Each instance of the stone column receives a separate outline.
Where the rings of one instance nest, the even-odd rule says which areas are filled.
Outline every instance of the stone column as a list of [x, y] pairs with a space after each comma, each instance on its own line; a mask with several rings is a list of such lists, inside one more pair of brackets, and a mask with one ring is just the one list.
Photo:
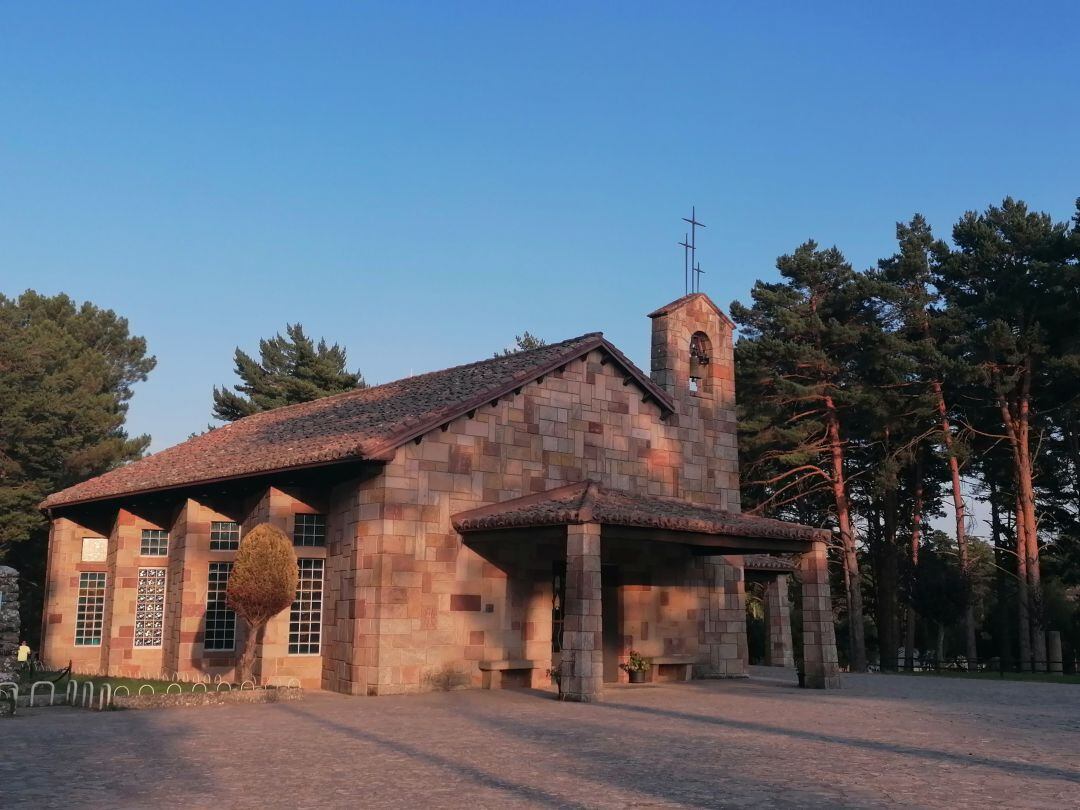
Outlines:
[[824, 541], [814, 541], [812, 549], [801, 556], [800, 567], [802, 587], [803, 637], [803, 671], [805, 675], [805, 686], [809, 688], [840, 688], [840, 681], [828, 573], [827, 549]]
[[567, 532], [567, 571], [564, 616], [562, 683], [560, 689], [560, 699], [587, 702], [599, 699], [602, 687], [603, 667], [603, 655], [601, 601], [601, 544], [599, 524], [568, 525]]
[[1063, 660], [1061, 638], [1060, 631], [1047, 631], [1048, 664], [1050, 673], [1059, 674], [1063, 673]]
[[746, 617], [745, 594], [741, 557], [707, 557], [705, 565], [705, 579], [707, 606], [706, 621], [699, 646], [700, 652], [696, 676], [704, 678], [731, 678], [747, 676], [748, 652], [746, 633]]
[[770, 579], [766, 584], [765, 601], [767, 629], [766, 664], [770, 666], [793, 667], [794, 663], [787, 575], [779, 574]]

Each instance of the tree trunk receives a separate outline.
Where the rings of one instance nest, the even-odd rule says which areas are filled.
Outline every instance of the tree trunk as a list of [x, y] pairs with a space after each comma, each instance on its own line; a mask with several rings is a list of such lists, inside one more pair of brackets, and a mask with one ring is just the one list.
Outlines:
[[859, 566], [846, 489], [843, 459], [843, 449], [835, 406], [831, 397], [826, 396], [828, 432], [832, 464], [832, 483], [847, 575], [847, 593], [850, 637], [851, 641], [851, 669], [856, 672], [866, 672], [867, 665], [863, 622], [864, 613]]
[[997, 590], [998, 634], [998, 654], [1001, 668], [1011, 657], [1011, 647], [1009, 640], [1006, 605], [1008, 601], [1007, 596], [1006, 560], [1003, 550], [1004, 543], [996, 482], [991, 476], [989, 480], [989, 496], [991, 512], [991, 528], [996, 568], [995, 578]]
[[965, 584], [966, 592], [964, 621], [965, 625], [965, 646], [969, 667], [975, 668], [977, 661], [977, 644], [969, 553], [966, 533], [965, 506], [958, 460], [953, 450], [953, 439], [941, 383], [935, 379], [933, 386], [940, 418], [942, 438], [948, 457], [951, 480], [958, 552], [961, 571]]
[[935, 659], [936, 666], [939, 671], [943, 668], [945, 659], [945, 625], [941, 622], [937, 622], [936, 658]]
[[1017, 607], [1020, 671], [1030, 671], [1032, 664], [1031, 631], [1029, 612], [1029, 602], [1027, 569], [1026, 532], [1023, 525], [1024, 519], [1019, 493], [1015, 499], [1015, 537], [1017, 572]]
[[881, 670], [895, 671], [897, 667], [898, 637], [898, 602], [899, 576], [896, 541], [898, 518], [897, 512], [898, 508], [896, 487], [894, 482], [886, 490], [884, 501], [884, 529], [879, 551], [877, 590], [880, 660]]
[[[923, 494], [922, 467], [918, 456], [914, 471], [914, 484], [911, 539], [911, 554], [912, 576], [916, 576], [921, 540], [923, 512]], [[914, 608], [909, 602], [907, 613], [907, 621], [905, 643], [905, 668], [909, 671], [914, 671], [914, 657], [916, 614]]]
[[1028, 441], [1029, 433], [1026, 418], [1022, 424], [1022, 432], [1019, 443], [1019, 495], [1024, 524], [1024, 548], [1030, 628], [1031, 649], [1035, 671], [1046, 671], [1046, 641], [1042, 615], [1041, 577], [1037, 533], [1037, 522], [1032, 474], [1032, 463]]
[[260, 628], [247, 623], [245, 630], [243, 648], [238, 663], [238, 678], [242, 684], [245, 681], [254, 681], [253, 669]]

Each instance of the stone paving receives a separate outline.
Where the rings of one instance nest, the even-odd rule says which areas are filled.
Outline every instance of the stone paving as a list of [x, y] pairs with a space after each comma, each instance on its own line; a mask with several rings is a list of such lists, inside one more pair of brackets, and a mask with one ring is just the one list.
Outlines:
[[876, 807], [880, 806], [1052, 808], [1080, 807], [1080, 686], [876, 675], [846, 676], [840, 692], [799, 691], [781, 673], [774, 680], [715, 681], [608, 689], [603, 704], [563, 704], [537, 691], [467, 691], [402, 697], [356, 698], [315, 692], [299, 703], [97, 713], [73, 709], [41, 709], [0, 721], [0, 807], [111, 807], [259, 808], [296, 807]]

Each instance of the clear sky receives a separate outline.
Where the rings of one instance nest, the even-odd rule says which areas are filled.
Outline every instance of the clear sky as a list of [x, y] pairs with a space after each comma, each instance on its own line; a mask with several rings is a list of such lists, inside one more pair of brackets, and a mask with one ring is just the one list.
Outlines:
[[1013, 194], [1065, 220], [1080, 192], [1080, 6], [1075, 3], [771, 3], [250, 3], [140, 3], [0, 3], [0, 292], [65, 292], [123, 313], [160, 361], [149, 382], [137, 387], [129, 427], [152, 434], [154, 450], [177, 442], [209, 422], [211, 385], [232, 382], [232, 353], [294, 321], [349, 348], [350, 363], [374, 383], [489, 356], [525, 328], [552, 341], [599, 329], [644, 367], [648, 366], [648, 311], [682, 294], [681, 219], [694, 204], [707, 227], [698, 238], [705, 290], [722, 305], [746, 297], [754, 279], [775, 277], [774, 258], [809, 237], [841, 247], [858, 267], [891, 252], [894, 222], [921, 210], [944, 236], [959, 215]]

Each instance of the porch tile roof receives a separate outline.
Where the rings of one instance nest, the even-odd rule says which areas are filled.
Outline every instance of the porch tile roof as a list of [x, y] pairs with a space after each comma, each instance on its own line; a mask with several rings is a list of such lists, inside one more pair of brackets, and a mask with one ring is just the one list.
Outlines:
[[415, 376], [369, 388], [350, 391], [316, 400], [256, 414], [204, 433], [185, 442], [50, 495], [40, 506], [49, 508], [350, 460], [388, 461], [398, 446], [515, 390], [596, 349], [605, 353], [661, 410], [670, 413], [675, 408], [671, 398], [598, 331], [536, 349]]
[[461, 533], [507, 529], [591, 523], [748, 538], [810, 541], [828, 539], [829, 531], [773, 519], [747, 516], [679, 499], [635, 494], [606, 488], [594, 481], [584, 481], [555, 489], [458, 513], [452, 517], [454, 528]]

